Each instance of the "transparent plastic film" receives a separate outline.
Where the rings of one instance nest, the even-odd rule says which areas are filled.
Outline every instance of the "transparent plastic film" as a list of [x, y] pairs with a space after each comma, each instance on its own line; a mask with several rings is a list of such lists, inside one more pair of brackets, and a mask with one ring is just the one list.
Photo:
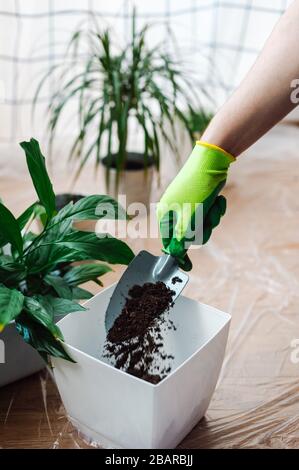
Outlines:
[[[187, 296], [232, 314], [230, 333], [222, 370], [216, 389], [205, 417], [180, 444], [180, 448], [299, 448], [299, 230], [299, 207], [298, 192], [299, 170], [299, 130], [295, 127], [281, 125], [275, 129], [232, 165], [224, 194], [227, 198], [227, 212], [220, 224], [214, 231], [210, 240], [204, 247], [189, 251], [193, 264], [189, 283], [183, 293]], [[98, 444], [86, 442], [69, 423], [56, 388], [50, 376], [45, 371], [20, 382], [12, 384], [0, 390], [0, 447], [83, 448]], [[158, 255], [161, 247], [159, 240], [128, 240], [135, 252], [144, 249]], [[117, 270], [104, 279], [105, 287], [118, 278], [121, 272]], [[170, 174], [162, 171], [163, 188], [169, 182]], [[18, 205], [18, 196], [12, 192], [8, 200]], [[90, 178], [85, 181], [91, 186], [94, 180]], [[157, 194], [154, 190], [153, 197], [157, 201]]]

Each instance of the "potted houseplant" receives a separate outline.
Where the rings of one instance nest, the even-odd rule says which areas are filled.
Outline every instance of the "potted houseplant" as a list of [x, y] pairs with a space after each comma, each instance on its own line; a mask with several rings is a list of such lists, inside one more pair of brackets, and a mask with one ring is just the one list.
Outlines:
[[[87, 30], [79, 29], [74, 32], [67, 49], [67, 55], [63, 65], [57, 64], [44, 76], [37, 89], [35, 97], [35, 103], [48, 78], [55, 74], [57, 85], [50, 100], [48, 126], [52, 143], [63, 114], [72, 101], [77, 100], [79, 126], [70, 153], [70, 160], [77, 163], [77, 176], [88, 160], [93, 158], [97, 167], [101, 162], [106, 170], [106, 188], [109, 194], [126, 194], [128, 202], [137, 201], [148, 203], [149, 199], [153, 169], [159, 170], [162, 142], [167, 145], [178, 155], [176, 131], [176, 123], [180, 122], [187, 131], [189, 136], [193, 139], [192, 131], [187, 115], [193, 111], [193, 102], [197, 101], [195, 92], [184, 73], [181, 66], [166, 52], [164, 47], [150, 47], [147, 40], [148, 24], [137, 32], [135, 11], [132, 16], [131, 36], [129, 42], [122, 48], [116, 46], [109, 29], [101, 33], [95, 19]], [[132, 148], [131, 138], [141, 141], [142, 152]]]
[[[45, 161], [37, 141], [31, 138], [31, 142], [20, 143], [26, 154], [27, 165], [38, 197], [38, 203], [34, 203], [16, 219], [4, 204], [0, 203], [0, 337], [4, 342], [8, 357], [5, 364], [0, 364], [0, 386], [41, 368], [42, 364], [37, 355], [25, 343], [35, 348], [43, 359], [47, 360], [48, 355], [72, 360], [63, 345], [63, 336], [55, 321], [56, 316], [60, 317], [70, 312], [85, 309], [78, 304], [78, 300], [93, 297], [89, 292], [78, 286], [89, 280], [101, 284], [100, 277], [111, 270], [108, 264], [128, 264], [134, 256], [131, 250], [125, 243], [110, 236], [101, 236], [92, 232], [83, 232], [72, 227], [74, 220], [109, 218], [126, 218], [126, 212], [109, 196], [92, 195], [81, 199], [75, 203], [70, 203], [57, 213], [55, 206], [55, 194], [45, 166]], [[42, 214], [44, 226], [40, 234], [35, 234], [30, 231], [30, 224], [33, 219]], [[73, 266], [71, 262], [84, 261], [90, 262]]]
[[163, 380], [156, 384], [141, 379], [107, 364], [102, 352], [106, 341], [105, 312], [114, 289], [113, 285], [95, 296], [84, 305], [88, 308], [88, 313], [82, 312], [71, 313], [58, 323], [65, 336], [65, 347], [76, 364], [56, 358], [52, 359], [53, 371], [58, 388], [68, 416], [75, 427], [93, 444], [110, 448], [160, 448], [165, 449], [176, 447], [205, 414], [210, 402], [222, 365], [229, 329], [230, 315], [191, 299], [181, 296], [166, 315], [176, 328], [165, 328], [160, 331], [160, 340], [163, 344], [165, 355], [173, 355], [172, 369]]
[[[81, 194], [69, 193], [63, 193], [55, 195], [55, 210], [58, 212], [70, 203], [75, 203], [84, 198], [85, 196]], [[79, 230], [86, 231], [96, 231], [96, 220], [91, 220], [87, 219], [85, 220], [78, 220], [74, 221], [74, 225], [73, 226]], [[38, 226], [41, 231], [44, 224], [44, 216], [45, 212], [44, 208], [40, 207], [38, 211], [38, 217], [36, 217], [36, 221]]]

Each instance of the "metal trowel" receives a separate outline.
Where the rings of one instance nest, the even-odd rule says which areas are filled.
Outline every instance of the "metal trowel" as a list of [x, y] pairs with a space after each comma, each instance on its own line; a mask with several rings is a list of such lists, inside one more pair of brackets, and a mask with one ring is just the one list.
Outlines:
[[113, 325], [116, 319], [120, 314], [124, 305], [130, 289], [136, 284], [141, 285], [147, 282], [154, 283], [160, 281], [164, 282], [169, 288], [175, 292], [173, 298], [174, 302], [187, 284], [189, 277], [185, 272], [181, 271], [175, 258], [170, 255], [155, 256], [146, 251], [141, 251], [131, 262], [122, 276], [117, 285], [110, 300], [106, 313], [105, 324], [107, 333]]

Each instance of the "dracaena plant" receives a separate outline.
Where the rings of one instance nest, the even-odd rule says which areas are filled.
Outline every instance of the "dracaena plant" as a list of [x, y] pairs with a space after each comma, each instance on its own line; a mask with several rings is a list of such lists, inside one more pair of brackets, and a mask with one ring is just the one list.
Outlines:
[[[125, 218], [127, 213], [109, 196], [93, 195], [85, 197], [73, 205], [72, 201], [57, 213], [55, 206], [55, 195], [46, 168], [45, 161], [37, 141], [31, 138], [31, 142], [20, 143], [25, 152], [29, 172], [38, 197], [38, 202], [34, 203], [16, 218], [4, 204], [0, 203], [0, 331], [14, 320], [17, 330], [24, 340], [32, 346], [46, 359], [49, 355], [71, 360], [63, 345], [63, 336], [55, 322], [55, 318], [71, 312], [85, 310], [77, 301], [93, 297], [88, 291], [79, 287], [83, 282], [92, 281], [101, 284], [100, 277], [111, 270], [108, 264], [127, 264], [134, 258], [131, 249], [123, 242], [110, 236], [100, 236], [92, 232], [82, 232], [73, 228], [73, 220], [109, 218]], [[30, 223], [37, 216], [42, 217], [44, 227], [40, 234], [35, 234], [30, 231]], [[87, 264], [72, 265], [71, 262], [91, 260]]]
[[206, 128], [212, 119], [213, 117], [213, 113], [202, 109], [196, 110], [198, 109], [192, 110], [190, 110], [188, 117], [189, 124], [194, 140], [199, 139]]
[[124, 47], [117, 47], [110, 30], [100, 31], [95, 19], [88, 29], [79, 29], [74, 32], [69, 43], [64, 63], [55, 65], [42, 79], [37, 88], [34, 104], [51, 76], [56, 76], [54, 91], [50, 99], [48, 125], [51, 143], [66, 109], [77, 100], [78, 108], [77, 115], [73, 113], [74, 118], [78, 118], [78, 131], [71, 148], [70, 159], [77, 159], [78, 173], [90, 158], [94, 158], [97, 167], [103, 157], [107, 157], [107, 177], [109, 181], [109, 161], [112, 165], [112, 139], [116, 144], [116, 168], [119, 176], [125, 167], [128, 150], [129, 122], [135, 122], [134, 132], [142, 136], [145, 168], [150, 156], [158, 170], [160, 165], [161, 144], [163, 140], [178, 157], [176, 120], [181, 122], [192, 140], [192, 131], [188, 117], [188, 113], [193, 111], [193, 103], [198, 101], [195, 89], [205, 92], [202, 88], [194, 86], [178, 61], [165, 51], [164, 43], [153, 47], [147, 39], [148, 25], [137, 31], [135, 13], [133, 13], [130, 39]]

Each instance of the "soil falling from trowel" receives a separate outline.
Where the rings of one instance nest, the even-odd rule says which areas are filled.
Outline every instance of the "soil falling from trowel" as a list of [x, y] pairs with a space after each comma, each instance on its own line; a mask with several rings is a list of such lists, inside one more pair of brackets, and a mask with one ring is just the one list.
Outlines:
[[147, 283], [141, 286], [137, 285], [133, 286], [130, 290], [124, 306], [120, 314], [112, 327], [108, 332], [104, 355], [116, 368], [121, 369], [137, 377], [155, 384], [161, 381], [171, 370], [170, 362], [174, 357], [163, 352], [163, 338], [161, 333], [163, 329], [175, 329], [175, 325], [166, 315], [169, 310], [173, 305], [173, 297], [175, 293], [162, 282], [155, 283]]

